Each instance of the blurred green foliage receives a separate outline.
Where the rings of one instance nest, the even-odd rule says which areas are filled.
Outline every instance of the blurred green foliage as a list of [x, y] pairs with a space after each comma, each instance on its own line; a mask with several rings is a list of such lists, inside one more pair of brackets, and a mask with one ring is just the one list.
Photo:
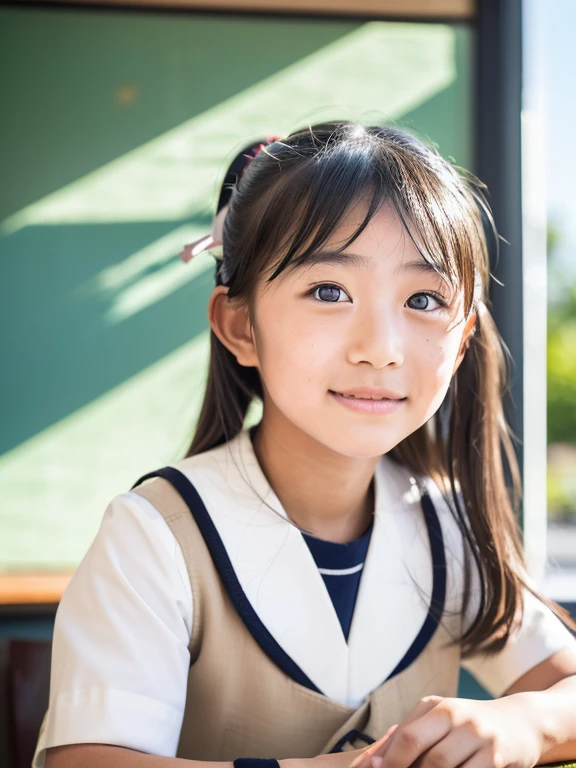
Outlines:
[[567, 264], [558, 258], [558, 251], [562, 243], [562, 235], [558, 227], [551, 223], [548, 228], [547, 238], [548, 254], [548, 285], [547, 378], [548, 463], [547, 480], [548, 514], [552, 519], [576, 521], [576, 271], [567, 269]]
[[576, 444], [576, 272], [567, 275], [566, 266], [561, 263], [558, 257], [559, 248], [562, 244], [562, 233], [557, 225], [550, 223], [547, 232], [548, 274], [549, 288], [547, 362], [548, 444], [564, 442]]
[[548, 317], [547, 372], [548, 393], [547, 397], [548, 417], [548, 443], [565, 442], [576, 444], [576, 286], [572, 286], [567, 298], [560, 304], [550, 307]]

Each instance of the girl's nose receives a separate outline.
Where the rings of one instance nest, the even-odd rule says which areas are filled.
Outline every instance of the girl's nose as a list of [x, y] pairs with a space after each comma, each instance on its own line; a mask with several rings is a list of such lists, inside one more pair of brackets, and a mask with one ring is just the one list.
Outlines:
[[400, 320], [392, 318], [390, 313], [380, 312], [365, 313], [359, 316], [350, 333], [348, 348], [348, 358], [353, 364], [366, 363], [377, 369], [392, 365], [399, 366], [403, 365], [405, 344], [404, 333]]

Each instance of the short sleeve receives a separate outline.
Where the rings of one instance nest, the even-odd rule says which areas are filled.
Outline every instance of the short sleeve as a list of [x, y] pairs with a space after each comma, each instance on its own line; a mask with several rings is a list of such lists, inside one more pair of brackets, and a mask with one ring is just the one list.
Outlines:
[[73, 743], [108, 743], [156, 755], [175, 756], [184, 712], [189, 664], [189, 644], [192, 622], [192, 594], [182, 551], [170, 529], [158, 511], [146, 500], [133, 492], [118, 496], [109, 504], [96, 537], [62, 597], [56, 616], [53, 641], [49, 707], [33, 761], [33, 768], [43, 768], [46, 748]]
[[[502, 696], [510, 686], [531, 669], [565, 647], [572, 647], [576, 650], [576, 639], [559, 618], [540, 600], [524, 587], [522, 592], [524, 612], [522, 623], [510, 636], [505, 646], [496, 654], [492, 656], [477, 654], [462, 661], [461, 666], [473, 675], [476, 680], [495, 698]], [[466, 612], [467, 626], [478, 608], [478, 578], [476, 574], [476, 583], [473, 589], [474, 598], [471, 609]], [[532, 580], [524, 574], [531, 586], [536, 587]], [[477, 574], [477, 569], [473, 567], [472, 572]]]

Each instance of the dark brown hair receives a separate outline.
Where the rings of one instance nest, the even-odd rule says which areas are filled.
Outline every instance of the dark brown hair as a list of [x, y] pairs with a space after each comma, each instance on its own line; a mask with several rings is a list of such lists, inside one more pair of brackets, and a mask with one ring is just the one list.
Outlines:
[[[522, 587], [526, 587], [573, 630], [576, 625], [565, 610], [528, 584], [518, 519], [521, 485], [512, 433], [504, 418], [503, 398], [508, 389], [510, 358], [489, 311], [488, 293], [490, 270], [486, 233], [498, 244], [496, 228], [483, 192], [485, 188], [473, 175], [450, 164], [433, 148], [398, 128], [338, 121], [307, 127], [269, 145], [256, 156], [233, 190], [223, 232], [223, 258], [217, 262], [216, 283], [229, 285], [229, 298], [252, 305], [256, 284], [264, 277], [269, 283], [285, 270], [302, 264], [328, 240], [352, 207], [362, 200], [368, 207], [363, 222], [339, 251], [353, 243], [384, 203], [393, 207], [418, 250], [455, 288], [463, 289], [465, 312], [477, 311], [476, 330], [440, 408], [429, 421], [394, 447], [388, 454], [414, 472], [432, 477], [440, 486], [465, 540], [463, 612], [471, 599], [471, 555], [479, 572], [481, 591], [477, 616], [458, 641], [464, 658], [476, 652], [497, 653], [522, 618]], [[264, 396], [257, 369], [242, 367], [211, 331], [208, 381], [197, 428], [187, 456], [198, 454], [231, 440], [243, 427], [250, 403]]]

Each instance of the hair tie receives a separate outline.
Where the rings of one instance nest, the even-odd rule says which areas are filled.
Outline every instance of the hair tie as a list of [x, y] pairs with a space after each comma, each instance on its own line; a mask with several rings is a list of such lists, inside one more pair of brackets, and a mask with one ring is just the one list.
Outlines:
[[221, 187], [217, 210], [209, 233], [184, 246], [179, 256], [186, 264], [193, 258], [204, 251], [209, 250], [222, 245], [222, 238], [224, 221], [228, 210], [228, 206], [234, 187], [242, 177], [252, 161], [264, 147], [278, 140], [280, 136], [272, 136], [249, 145], [242, 150], [234, 159], [228, 169]]

